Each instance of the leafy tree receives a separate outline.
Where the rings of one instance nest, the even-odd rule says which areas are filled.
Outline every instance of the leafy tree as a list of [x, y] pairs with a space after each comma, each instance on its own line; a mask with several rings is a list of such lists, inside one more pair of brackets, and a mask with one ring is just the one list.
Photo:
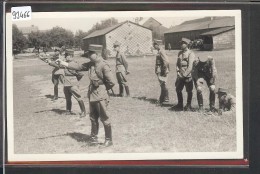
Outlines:
[[48, 38], [49, 42], [49, 46], [55, 46], [62, 47], [60, 46], [72, 47], [74, 43], [74, 36], [72, 32], [72, 31], [64, 29], [65, 28], [59, 27], [55, 27], [45, 33], [47, 38]]
[[12, 26], [12, 37], [13, 49], [13, 53], [15, 54], [21, 52], [23, 49], [27, 48], [27, 39], [24, 35], [23, 37], [23, 34], [14, 23]]
[[92, 28], [87, 32], [87, 36], [88, 35], [93, 32], [97, 30], [99, 30], [107, 28], [115, 25], [118, 24], [118, 20], [112, 17], [112, 18], [107, 19], [103, 20], [99, 23], [99, 22], [92, 26]]
[[88, 35], [87, 32], [81, 31], [83, 30], [80, 30], [76, 31], [74, 39], [74, 46], [79, 48], [83, 46], [83, 40], [82, 39]]

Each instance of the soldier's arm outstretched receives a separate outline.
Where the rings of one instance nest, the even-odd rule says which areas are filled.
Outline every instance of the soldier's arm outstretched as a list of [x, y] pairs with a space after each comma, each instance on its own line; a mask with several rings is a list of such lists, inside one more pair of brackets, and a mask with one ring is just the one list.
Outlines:
[[67, 67], [68, 69], [80, 71], [88, 71], [91, 65], [93, 65], [93, 64], [92, 62], [82, 63], [82, 64], [75, 62], [70, 62], [70, 63], [63, 61], [59, 59], [60, 60], [56, 60], [58, 61], [60, 65]]

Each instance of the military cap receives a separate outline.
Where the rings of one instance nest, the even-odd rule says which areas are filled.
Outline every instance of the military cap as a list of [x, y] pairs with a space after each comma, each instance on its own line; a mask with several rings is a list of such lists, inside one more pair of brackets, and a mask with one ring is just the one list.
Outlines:
[[101, 45], [90, 44], [88, 50], [86, 51], [90, 52], [94, 52], [98, 53], [102, 52], [103, 46]]
[[162, 40], [160, 40], [154, 39], [153, 44], [154, 45], [158, 44], [156, 45], [162, 45]]
[[228, 92], [227, 89], [221, 88], [219, 88], [217, 92], [217, 94], [226, 94]]
[[113, 44], [114, 47], [122, 45], [121, 44], [121, 43], [117, 41]]
[[192, 41], [186, 38], [182, 38], [180, 41], [180, 42], [184, 42], [188, 44]]

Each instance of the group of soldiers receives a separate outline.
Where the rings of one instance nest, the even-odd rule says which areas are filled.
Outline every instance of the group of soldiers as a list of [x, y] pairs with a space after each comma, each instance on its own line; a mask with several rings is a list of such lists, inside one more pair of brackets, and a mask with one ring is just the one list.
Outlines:
[[[180, 42], [181, 51], [178, 54], [177, 63], [176, 61], [177, 78], [175, 84], [178, 102], [177, 104], [170, 109], [177, 111], [190, 111], [194, 110], [191, 105], [193, 94], [193, 86], [195, 86], [197, 93], [197, 99], [199, 107], [199, 111], [204, 111], [203, 99], [202, 88], [205, 81], [210, 91], [209, 100], [210, 112], [217, 112], [221, 115], [223, 111], [230, 111], [234, 110], [235, 106], [235, 97], [228, 93], [226, 89], [221, 88], [215, 93], [215, 84], [217, 72], [214, 59], [210, 55], [206, 58], [195, 58], [194, 52], [188, 48], [190, 40], [186, 38], [182, 38]], [[169, 96], [167, 84], [168, 76], [170, 71], [169, 64], [169, 59], [165, 51], [161, 46], [161, 40], [155, 40], [153, 46], [158, 52], [156, 58], [155, 72], [158, 78], [160, 84], [161, 90], [161, 94], [158, 102], [162, 105], [169, 102]], [[185, 85], [187, 96], [187, 102], [185, 106], [184, 105], [182, 92], [184, 88]], [[219, 103], [219, 109], [216, 109], [215, 104], [215, 97], [218, 93]]]
[[[79, 81], [82, 79], [83, 75], [82, 71], [87, 71], [90, 82], [88, 89], [89, 111], [91, 126], [90, 145], [94, 146], [99, 145], [98, 139], [99, 125], [99, 118], [103, 124], [105, 133], [105, 140], [102, 146], [107, 147], [112, 145], [112, 131], [111, 124], [107, 110], [109, 95], [110, 90], [114, 95], [113, 88], [115, 83], [111, 69], [107, 62], [102, 57], [103, 45], [98, 45], [90, 44], [86, 53], [86, 56], [91, 60], [85, 63], [79, 63], [73, 58], [74, 54], [74, 51], [69, 49], [56, 49], [55, 53], [52, 57], [46, 54], [42, 55], [39, 55], [40, 59], [54, 67], [52, 74], [52, 81], [54, 85], [54, 101], [58, 99], [58, 85], [60, 81], [64, 87], [63, 89], [66, 100], [66, 113], [71, 115], [72, 104], [71, 97], [73, 96], [77, 101], [81, 110], [80, 117], [86, 117], [86, 112], [85, 105], [79, 89]], [[210, 91], [210, 110], [214, 112], [218, 109], [215, 108], [215, 87], [216, 69], [214, 59], [210, 56], [206, 61], [200, 60], [202, 59], [195, 60], [195, 55], [188, 47], [189, 40], [184, 37], [181, 41], [181, 51], [179, 52], [176, 66], [177, 70], [176, 91], [177, 92], [178, 104], [172, 107], [173, 110], [180, 111], [184, 110], [187, 111], [192, 109], [191, 104], [192, 98], [193, 82], [197, 90], [197, 94], [199, 109], [203, 111], [203, 100], [201, 87], [204, 79], [209, 87]], [[169, 96], [167, 84], [167, 81], [170, 70], [169, 59], [158, 40], [153, 43], [154, 48], [158, 51], [156, 57], [155, 72], [159, 81], [161, 89], [161, 94], [159, 99], [160, 105], [169, 102]], [[120, 49], [120, 42], [115, 42], [113, 46], [116, 53], [116, 76], [119, 87], [119, 92], [118, 96], [122, 97], [126, 96], [130, 96], [130, 92], [126, 75], [129, 75], [127, 59], [124, 54]], [[232, 110], [235, 106], [235, 101], [234, 97], [227, 93], [226, 89], [220, 88], [218, 91], [219, 101], [220, 105], [218, 111]], [[185, 107], [183, 104], [183, 100], [182, 91], [185, 85], [187, 93], [187, 103]]]

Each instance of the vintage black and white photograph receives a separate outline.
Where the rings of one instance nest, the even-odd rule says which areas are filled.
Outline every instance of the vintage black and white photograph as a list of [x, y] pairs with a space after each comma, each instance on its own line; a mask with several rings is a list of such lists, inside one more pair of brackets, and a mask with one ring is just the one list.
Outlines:
[[165, 159], [243, 159], [243, 116], [242, 85], [241, 12], [237, 10], [203, 10], [189, 11], [154, 11], [66, 12], [32, 12], [31, 20], [13, 21], [10, 12], [6, 16], [6, 37], [7, 109], [8, 161], [58, 161], [91, 160], [142, 160]]

